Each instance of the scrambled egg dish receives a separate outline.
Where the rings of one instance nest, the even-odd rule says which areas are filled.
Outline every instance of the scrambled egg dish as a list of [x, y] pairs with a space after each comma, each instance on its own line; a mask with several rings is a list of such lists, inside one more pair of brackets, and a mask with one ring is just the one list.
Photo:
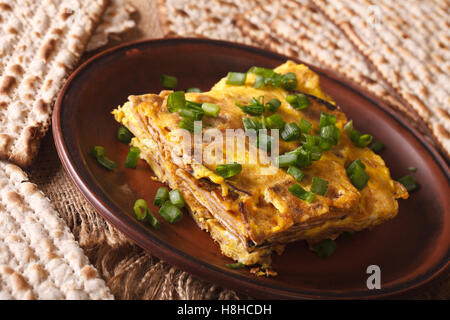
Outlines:
[[[333, 240], [343, 233], [370, 228], [395, 217], [398, 211], [398, 198], [407, 198], [408, 194], [404, 187], [392, 179], [383, 159], [368, 147], [372, 137], [356, 130], [330, 96], [322, 91], [318, 75], [305, 66], [289, 61], [274, 69], [253, 67], [246, 73], [230, 73], [213, 86], [209, 92], [175, 92], [167, 90], [160, 93], [129, 97], [127, 102], [113, 111], [114, 117], [135, 135], [130, 144], [141, 149], [141, 156], [151, 167], [159, 180], [180, 191], [193, 218], [201, 229], [206, 230], [219, 245], [222, 253], [240, 264], [262, 266], [259, 270], [269, 270], [273, 251], [281, 254], [286, 243], [306, 239], [312, 248], [321, 243]], [[245, 152], [223, 150], [223, 156], [215, 161], [202, 162], [182, 155], [187, 152], [177, 133], [180, 128], [193, 136], [193, 121], [202, 121], [201, 131], [218, 130], [225, 135], [226, 129], [240, 129], [244, 132], [256, 132], [256, 141], [245, 141]], [[264, 150], [256, 163], [248, 161], [250, 152]], [[275, 161], [262, 161], [271, 159], [271, 147], [277, 144], [279, 155]], [[199, 142], [203, 151], [210, 147], [211, 141], [204, 139]], [[269, 132], [278, 129], [277, 141]], [[264, 174], [261, 169], [271, 170]]]

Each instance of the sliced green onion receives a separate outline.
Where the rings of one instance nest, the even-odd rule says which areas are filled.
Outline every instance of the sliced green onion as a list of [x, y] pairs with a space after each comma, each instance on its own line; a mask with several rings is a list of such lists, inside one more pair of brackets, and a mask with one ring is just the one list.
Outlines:
[[185, 108], [186, 108], [199, 111], [203, 111], [201, 107], [202, 105], [203, 104], [191, 101], [186, 100]]
[[369, 145], [372, 141], [373, 137], [369, 134], [363, 134], [357, 130], [354, 129], [352, 120], [349, 120], [344, 127], [344, 132], [347, 134], [357, 147], [363, 148]]
[[364, 169], [366, 168], [365, 164], [359, 159], [361, 158], [358, 158], [356, 159], [351, 163], [350, 164], [347, 168], [346, 170], [349, 172], [353, 171], [354, 167], [358, 166]]
[[332, 255], [336, 250], [336, 244], [334, 240], [330, 239], [326, 239], [317, 244], [313, 246], [313, 249], [321, 259], [325, 259]]
[[270, 147], [272, 146], [274, 142], [274, 138], [272, 136], [265, 134], [267, 133], [260, 132], [258, 136], [258, 148], [267, 152], [270, 152], [272, 148]]
[[407, 171], [416, 172], [417, 171], [417, 167], [411, 166], [410, 165], [407, 169], [409, 170]]
[[193, 133], [194, 131], [194, 123], [191, 119], [185, 118], [183, 118], [178, 124], [179, 127]]
[[185, 107], [186, 103], [185, 97], [185, 93], [182, 91], [177, 91], [170, 93], [167, 100], [167, 104], [169, 112], [174, 112], [179, 110]]
[[215, 170], [217, 174], [224, 178], [229, 178], [234, 176], [238, 174], [242, 171], [242, 165], [238, 163], [231, 163], [227, 164], [222, 164], [217, 166]]
[[246, 106], [242, 106], [241, 109], [243, 112], [254, 116], [261, 115], [262, 115], [264, 111], [264, 107], [259, 105], [250, 105]]
[[348, 166], [346, 170], [348, 178], [349, 178], [352, 183], [358, 190], [362, 190], [367, 184], [368, 181], [370, 177], [365, 171], [365, 166], [359, 158], [357, 158]]
[[137, 219], [140, 221], [144, 220], [146, 218], [148, 210], [148, 206], [147, 202], [143, 199], [137, 199], [134, 204], [133, 209], [135, 213]]
[[178, 82], [176, 77], [168, 75], [163, 74], [160, 78], [161, 85], [166, 88], [173, 89], [175, 89], [177, 86]]
[[288, 167], [287, 173], [293, 176], [296, 180], [300, 182], [303, 178], [305, 174], [304, 174], [302, 170], [295, 166], [292, 165]]
[[378, 142], [375, 142], [369, 147], [373, 152], [378, 153], [386, 146], [381, 142], [377, 141]]
[[120, 126], [118, 130], [118, 134], [117, 136], [119, 140], [120, 141], [126, 144], [129, 144], [134, 136], [129, 130], [127, 127], [123, 126]]
[[281, 105], [281, 101], [279, 99], [273, 98], [267, 102], [265, 106], [267, 110], [271, 112], [275, 112], [280, 106]]
[[226, 82], [227, 84], [236, 85], [244, 85], [246, 80], [246, 73], [234, 72], [229, 72], [227, 78]]
[[179, 110], [179, 115], [184, 118], [191, 119], [189, 120], [197, 121], [202, 119], [204, 115], [204, 111], [190, 108], [190, 109], [187, 108], [183, 108]]
[[175, 189], [169, 192], [169, 198], [171, 203], [176, 206], [180, 208], [181, 208], [185, 206], [185, 202], [183, 198], [179, 189]]
[[261, 88], [265, 85], [264, 78], [264, 77], [260, 75], [256, 75], [255, 78], [254, 84], [254, 88]]
[[312, 193], [304, 189], [297, 183], [288, 188], [288, 189], [291, 193], [292, 194], [298, 198], [305, 201], [305, 202], [310, 203], [315, 200], [315, 195]]
[[274, 114], [270, 116], [265, 118], [263, 122], [265, 126], [265, 128], [272, 129], [283, 129], [286, 123], [283, 119], [279, 114]]
[[310, 151], [302, 147], [301, 147], [297, 149], [296, 152], [298, 155], [296, 166], [301, 167], [299, 168], [307, 167], [311, 166], [312, 162], [312, 155]]
[[336, 121], [336, 117], [335, 115], [322, 112], [320, 116], [319, 128], [325, 127], [326, 126], [335, 125]]
[[318, 177], [313, 177], [312, 182], [311, 189], [309, 190], [314, 193], [322, 196], [326, 194], [328, 186], [328, 181], [326, 180], [324, 180]]
[[296, 74], [292, 72], [291, 72], [284, 74], [282, 77], [282, 87], [287, 90], [292, 90], [296, 89], [298, 84], [296, 76]]
[[195, 88], [195, 87], [193, 88], [189, 88], [185, 91], [188, 92], [196, 93], [200, 93], [203, 91], [199, 88]]
[[252, 97], [249, 103], [249, 105], [242, 105], [237, 102], [235, 102], [236, 105], [241, 108], [241, 110], [245, 113], [256, 116], [261, 115], [264, 113], [264, 103], [263, 105], [264, 96], [259, 96], [258, 98]]
[[278, 156], [277, 161], [278, 166], [281, 167], [286, 167], [294, 165], [298, 164], [297, 163], [298, 157], [299, 157], [298, 153], [294, 152], [288, 152], [284, 154]]
[[109, 170], [112, 170], [117, 167], [117, 164], [113, 161], [106, 157], [105, 150], [105, 148], [100, 146], [94, 146], [91, 153], [94, 158], [96, 158], [97, 162]]
[[415, 190], [419, 188], [419, 185], [411, 175], [407, 175], [397, 180], [399, 182], [405, 187], [408, 192], [414, 191]]
[[151, 213], [149, 209], [147, 211], [146, 219], [147, 223], [149, 223], [154, 229], [158, 230], [160, 227], [160, 223], [156, 217]]
[[164, 187], [160, 187], [157, 191], [154, 199], [153, 204], [159, 207], [161, 207], [164, 203], [169, 197], [169, 193], [168, 188]]
[[255, 67], [251, 67], [248, 71], [248, 73], [253, 73], [257, 75], [260, 75], [264, 77], [273, 77], [273, 76], [275, 73], [272, 69], [260, 67], [253, 66]]
[[308, 133], [311, 129], [312, 128], [312, 124], [306, 120], [302, 118], [300, 121], [299, 126], [299, 127], [302, 133]]
[[174, 205], [169, 201], [166, 201], [160, 209], [159, 212], [160, 216], [162, 217], [168, 222], [172, 224], [177, 222], [182, 219], [183, 215], [181, 209]]
[[208, 103], [203, 103], [201, 107], [207, 116], [216, 117], [217, 117], [220, 111], [220, 106], [214, 104]]
[[298, 125], [294, 122], [293, 122], [286, 125], [285, 126], [281, 132], [281, 138], [286, 141], [292, 141], [300, 139], [301, 133], [301, 131]]
[[139, 158], [141, 151], [138, 147], [130, 147], [125, 163], [125, 167], [128, 168], [132, 168], [132, 169], [136, 168]]
[[105, 148], [101, 146], [94, 146], [91, 152], [92, 156], [96, 158], [102, 157], [105, 156]]
[[245, 117], [246, 118], [242, 118], [243, 125], [246, 131], [251, 130], [253, 130], [257, 131], [257, 130], [261, 129], [261, 125], [258, 119], [257, 118], [253, 118]]
[[320, 137], [332, 145], [336, 145], [338, 143], [340, 135], [340, 130], [334, 125], [327, 125], [320, 128]]
[[231, 269], [241, 269], [245, 267], [246, 266], [242, 263], [239, 262], [231, 264], [226, 264], [226, 268], [227, 267]]
[[308, 108], [310, 105], [310, 101], [308, 97], [304, 94], [302, 93], [298, 93], [300, 94], [293, 95], [289, 95], [286, 97], [286, 101], [295, 109], [298, 110], [302, 110]]
[[358, 147], [362, 148], [366, 147], [371, 143], [373, 139], [372, 135], [368, 134], [361, 134], [357, 142], [355, 143]]

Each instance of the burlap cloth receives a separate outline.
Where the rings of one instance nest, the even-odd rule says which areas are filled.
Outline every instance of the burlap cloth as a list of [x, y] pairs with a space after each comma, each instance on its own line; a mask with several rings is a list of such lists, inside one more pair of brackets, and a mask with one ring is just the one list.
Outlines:
[[[162, 261], [141, 249], [108, 223], [93, 209], [76, 188], [64, 170], [57, 155], [52, 136], [49, 132], [42, 142], [37, 161], [28, 171], [31, 178], [50, 199], [57, 210], [66, 222], [92, 263], [98, 270], [117, 299], [240, 299], [252, 298], [227, 289], [220, 288], [212, 284], [196, 278], [180, 269]], [[138, 27], [124, 36], [121, 41], [163, 37], [163, 33], [159, 23], [156, 1], [129, 0], [138, 11], [134, 16]], [[413, 295], [412, 298], [421, 299], [450, 299], [450, 274], [445, 278]]]

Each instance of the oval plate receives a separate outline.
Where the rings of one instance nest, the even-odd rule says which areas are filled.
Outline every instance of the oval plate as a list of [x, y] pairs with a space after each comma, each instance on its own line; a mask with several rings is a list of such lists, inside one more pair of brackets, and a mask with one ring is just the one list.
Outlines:
[[[225, 265], [233, 262], [221, 254], [218, 247], [206, 232], [201, 231], [187, 214], [179, 223], [172, 225], [163, 222], [160, 230], [156, 231], [134, 218], [132, 208], [136, 198], [146, 198], [150, 204], [160, 183], [151, 180], [152, 172], [141, 159], [136, 170], [125, 169], [123, 164], [129, 148], [116, 139], [118, 125], [111, 114], [113, 109], [126, 101], [129, 94], [158, 93], [161, 89], [160, 74], [175, 75], [179, 81], [178, 88], [198, 87], [206, 91], [229, 71], [245, 71], [254, 65], [272, 68], [286, 61], [287, 57], [250, 47], [227, 42], [199, 39], [163, 39], [138, 42], [117, 47], [98, 54], [83, 64], [72, 74], [59, 95], [53, 115], [53, 132], [60, 159], [74, 183], [100, 214], [139, 245], [153, 254], [197, 276], [259, 298], [364, 298], [393, 296], [421, 286], [449, 269], [450, 224], [449, 171], [445, 162], [423, 137], [398, 115], [377, 100], [331, 74], [312, 67], [321, 77], [321, 84], [325, 92], [329, 93], [359, 128], [374, 135], [375, 140], [383, 141], [387, 146], [382, 154], [395, 179], [408, 173], [408, 165], [419, 168], [414, 175], [423, 187], [407, 200], [400, 200], [400, 211], [395, 219], [373, 229], [360, 232], [348, 238], [337, 240], [338, 250], [329, 259], [322, 260], [308, 250], [304, 242], [290, 244], [283, 255], [274, 257], [274, 269], [280, 274], [275, 278], [256, 277], [247, 270], [230, 270]], [[112, 173], [98, 165], [89, 154], [94, 144], [106, 147], [108, 156], [120, 165]], [[369, 265], [378, 265], [381, 270], [381, 290], [368, 290], [366, 284], [368, 276], [366, 270]], [[158, 208], [151, 206], [151, 210], [156, 213]]]

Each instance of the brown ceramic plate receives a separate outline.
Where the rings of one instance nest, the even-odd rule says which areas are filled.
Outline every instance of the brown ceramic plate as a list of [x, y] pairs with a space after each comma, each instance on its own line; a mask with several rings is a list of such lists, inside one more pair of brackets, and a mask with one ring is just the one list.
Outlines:
[[[220, 253], [219, 249], [206, 232], [201, 231], [187, 215], [176, 225], [163, 224], [159, 232], [134, 218], [132, 208], [136, 198], [145, 198], [151, 203], [159, 184], [150, 179], [152, 172], [142, 160], [136, 170], [124, 169], [124, 161], [129, 148], [116, 139], [118, 125], [110, 114], [113, 109], [124, 102], [129, 94], [141, 94], [161, 91], [160, 74], [177, 75], [180, 89], [196, 87], [206, 90], [230, 71], [246, 71], [252, 66], [274, 67], [286, 61], [287, 57], [250, 47], [226, 42], [195, 39], [167, 39], [133, 43], [105, 51], [88, 60], [73, 73], [58, 97], [53, 117], [53, 131], [59, 155], [65, 168], [80, 190], [101, 215], [149, 252], [198, 276], [224, 286], [262, 298], [363, 298], [392, 296], [419, 287], [447, 271], [449, 266], [450, 223], [449, 168], [433, 147], [399, 116], [377, 100], [357, 90], [351, 85], [321, 70], [314, 68], [321, 76], [321, 84], [325, 91], [332, 95], [344, 111], [359, 126], [387, 145], [382, 154], [395, 179], [405, 175], [409, 166], [416, 166], [419, 170], [413, 174], [423, 187], [412, 194], [409, 200], [400, 200], [400, 211], [395, 219], [373, 229], [357, 233], [348, 238], [337, 240], [338, 249], [332, 257], [322, 260], [308, 250], [304, 242], [289, 244], [283, 256], [274, 256], [274, 267], [280, 275], [273, 278], [255, 277], [246, 270], [231, 270], [224, 266], [232, 261]], [[104, 145], [109, 156], [119, 164], [119, 168], [110, 172], [101, 167], [88, 155], [94, 145]], [[368, 265], [378, 265], [381, 269], [381, 290], [368, 290], [366, 286]], [[157, 208], [152, 206], [152, 211], [157, 213]]]

